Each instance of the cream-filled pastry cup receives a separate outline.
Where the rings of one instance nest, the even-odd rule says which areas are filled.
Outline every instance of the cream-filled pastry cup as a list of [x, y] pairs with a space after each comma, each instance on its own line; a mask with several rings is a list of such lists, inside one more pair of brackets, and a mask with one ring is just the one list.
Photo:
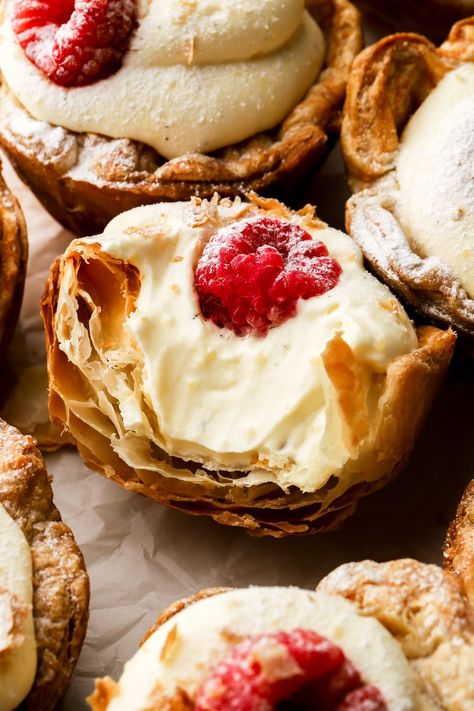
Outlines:
[[400, 34], [385, 38], [359, 56], [351, 74], [343, 124], [343, 149], [355, 194], [347, 203], [347, 226], [351, 235], [358, 243], [371, 267], [407, 305], [424, 318], [441, 325], [451, 325], [471, 344], [474, 337], [474, 180], [473, 166], [474, 146], [474, 44], [472, 40], [473, 18], [455, 24], [447, 41], [438, 50], [421, 36]]
[[[318, 708], [320, 690], [338, 689], [334, 696], [326, 695], [324, 709], [339, 708], [347, 691], [347, 672], [335, 685], [334, 671], [323, 673], [320, 660], [315, 659], [314, 634], [324, 638], [323, 645], [336, 645], [360, 676], [354, 683], [371, 687], [364, 690], [373, 710], [471, 711], [474, 697], [471, 681], [474, 670], [473, 582], [470, 567], [472, 556], [474, 479], [466, 489], [445, 544], [446, 569], [407, 558], [380, 563], [368, 560], [343, 565], [328, 574], [313, 591], [292, 587], [252, 587], [240, 589], [211, 588], [167, 608], [146, 634], [136, 654], [127, 662], [117, 683], [109, 677], [96, 680], [95, 690], [88, 700], [93, 711], [149, 711], [168, 708], [188, 711], [250, 708], [245, 691], [251, 688], [256, 708]], [[343, 709], [361, 708], [349, 691]], [[297, 655], [300, 643], [314, 662], [309, 665]], [[287, 679], [285, 693], [279, 693], [278, 684]], [[308, 678], [314, 671], [318, 680]]]
[[[423, 687], [398, 644], [378, 621], [360, 615], [353, 604], [334, 596], [294, 587], [252, 587], [223, 591], [204, 591], [193, 598], [179, 602], [163, 613], [132, 659], [127, 662], [120, 680], [116, 683], [107, 678], [96, 681], [96, 691], [89, 700], [93, 711], [142, 711], [161, 708], [203, 709], [208, 707], [200, 701], [202, 687], [224, 660], [229, 659], [238, 645], [263, 635], [290, 634], [296, 630], [315, 633], [339, 647], [360, 674], [364, 683], [379, 691], [386, 705], [375, 708], [402, 711], [428, 709]], [[263, 674], [272, 680], [302, 671], [290, 666], [285, 656], [285, 647], [270, 637], [261, 641], [254, 653], [254, 663], [261, 665]], [[239, 690], [233, 690], [237, 700]], [[311, 689], [305, 693], [311, 698]], [[223, 705], [210, 708], [227, 708]]]
[[[333, 527], [353, 510], [357, 498], [383, 485], [405, 462], [424, 415], [449, 362], [455, 340], [452, 333], [428, 328], [417, 332], [392, 294], [363, 268], [361, 252], [348, 237], [317, 220], [311, 207], [295, 214], [276, 201], [254, 197], [249, 201], [218, 199], [163, 204], [135, 209], [112, 220], [102, 235], [74, 241], [53, 267], [42, 305], [47, 337], [51, 418], [71, 433], [86, 463], [127, 488], [191, 513], [209, 515], [221, 523], [243, 526], [257, 534], [303, 533]], [[201, 269], [211, 267], [217, 251], [228, 248], [236, 237], [264, 226], [284, 247], [302, 234], [278, 279], [291, 279], [291, 264], [306, 250], [319, 252], [313, 263], [300, 267], [305, 279], [316, 271], [316, 285], [325, 284], [317, 295], [296, 299], [283, 319], [277, 314], [282, 295], [268, 309], [273, 321], [263, 329], [235, 327], [207, 312], [197, 279]], [[243, 277], [233, 288], [254, 291]], [[274, 257], [277, 251], [267, 243], [260, 245]]]
[[87, 624], [89, 599], [89, 582], [82, 555], [68, 526], [64, 524], [53, 502], [50, 480], [42, 458], [31, 437], [24, 436], [0, 419], [0, 710], [7, 711], [17, 709], [51, 711], [57, 708], [67, 688], [81, 648]]
[[[358, 13], [348, 0], [265, 0], [257, 4], [250, 1], [177, 3], [172, 0], [123, 0], [124, 12], [134, 9], [133, 28], [119, 66], [109, 75], [82, 85], [60, 85], [31, 58], [49, 50], [48, 44], [30, 54], [15, 23], [17, 0], [3, 0], [0, 25], [0, 70], [2, 77], [0, 124], [0, 141], [19, 172], [54, 216], [79, 235], [101, 230], [119, 212], [151, 201], [188, 199], [192, 194], [210, 198], [215, 190], [228, 196], [283, 183], [289, 184], [323, 158], [336, 135], [349, 67], [363, 44]], [[67, 37], [70, 19], [58, 31]]]

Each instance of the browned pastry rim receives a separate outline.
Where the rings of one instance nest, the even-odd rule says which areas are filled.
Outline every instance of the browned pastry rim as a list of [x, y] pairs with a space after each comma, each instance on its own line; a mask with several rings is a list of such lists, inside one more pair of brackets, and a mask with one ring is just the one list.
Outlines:
[[[83, 244], [88, 253], [81, 256], [74, 248], [54, 263], [42, 302], [42, 311], [46, 333], [50, 395], [49, 401], [52, 422], [69, 430], [86, 464], [130, 491], [140, 493], [168, 506], [196, 515], [204, 515], [226, 525], [243, 527], [253, 534], [279, 537], [290, 534], [303, 534], [332, 529], [354, 511], [357, 499], [379, 488], [395, 475], [408, 457], [421, 424], [448, 366], [455, 343], [455, 334], [430, 327], [418, 329], [419, 348], [394, 360], [380, 383], [377, 415], [361, 439], [359, 454], [334, 475], [324, 487], [313, 493], [305, 493], [295, 486], [285, 491], [276, 484], [268, 483], [244, 487], [235, 482], [238, 472], [225, 477], [172, 457], [163, 452], [157, 452], [154, 461], [158, 471], [143, 467], [132, 468], [115, 453], [107, 431], [116, 432], [113, 422], [101, 433], [67, 403], [84, 404], [89, 413], [95, 396], [80, 368], [72, 363], [60, 347], [55, 326], [62, 275], [68, 269], [74, 270], [82, 293], [89, 291], [93, 295], [83, 314], [86, 324], [92, 301], [100, 306], [101, 313], [114, 314], [110, 322], [112, 331], [104, 330], [106, 342], [120, 342], [123, 323], [132, 309], [140, 287], [136, 270], [132, 265], [102, 253], [96, 244]], [[359, 420], [361, 376], [353, 364], [354, 355], [342, 339], [335, 338], [327, 347], [323, 357], [325, 368], [338, 394], [339, 405], [352, 432]], [[143, 406], [150, 417], [156, 417], [144, 402]], [[108, 419], [101, 413], [97, 413], [102, 422]]]
[[28, 696], [20, 707], [25, 711], [54, 711], [66, 690], [79, 655], [87, 625], [89, 600], [89, 581], [82, 555], [68, 526], [62, 522], [59, 512], [53, 502], [50, 480], [43, 460], [32, 438], [21, 434], [14, 428], [0, 420], [0, 500], [7, 512], [21, 528], [30, 546], [33, 566], [33, 613], [38, 656], [38, 664], [34, 684]]
[[458, 507], [454, 521], [450, 525], [444, 549], [445, 566], [460, 579], [463, 591], [470, 603], [474, 611], [474, 479], [472, 479], [465, 492]]
[[7, 187], [2, 177], [0, 175], [0, 363], [3, 358], [18, 318], [22, 300], [28, 250], [27, 234], [25, 221], [19, 204]]
[[339, 595], [354, 603], [361, 614], [376, 618], [399, 642], [406, 657], [423, 684], [428, 702], [427, 708], [463, 711], [470, 711], [474, 703], [474, 690], [469, 681], [474, 673], [474, 627], [471, 607], [461, 588], [460, 581], [457, 577], [435, 565], [428, 565], [409, 558], [379, 563], [368, 560], [343, 565], [333, 571], [319, 583], [316, 590], [332, 595]]
[[[0, 123], [0, 142], [23, 180], [29, 185], [53, 216], [78, 235], [98, 233], [118, 213], [146, 203], [184, 200], [193, 195], [210, 198], [214, 192], [231, 196], [251, 190], [262, 191], [274, 185], [293, 185], [296, 178], [324, 157], [337, 130], [349, 71], [353, 60], [362, 47], [362, 38], [359, 13], [348, 0], [307, 0], [307, 8], [319, 23], [326, 41], [326, 62], [318, 80], [280, 126], [273, 131], [257, 135], [241, 143], [208, 155], [194, 153], [166, 161], [148, 146], [135, 141], [109, 139], [99, 135], [75, 133], [35, 121], [16, 101], [5, 86], [2, 93]], [[21, 116], [26, 120], [31, 132], [27, 134], [20, 134]], [[76, 177], [80, 168], [84, 177]]]
[[397, 200], [393, 171], [399, 146], [399, 136], [407, 121], [445, 74], [463, 62], [474, 60], [474, 17], [454, 24], [446, 42], [437, 49], [426, 39], [416, 34], [398, 34], [384, 38], [362, 52], [354, 63], [348, 84], [342, 131], [342, 146], [351, 184], [356, 193], [348, 202], [346, 208], [346, 228], [360, 246], [370, 267], [404, 302], [425, 319], [442, 326], [452, 325], [470, 344], [474, 341], [474, 303], [450, 268], [439, 260], [422, 257], [415, 252], [395, 215]]

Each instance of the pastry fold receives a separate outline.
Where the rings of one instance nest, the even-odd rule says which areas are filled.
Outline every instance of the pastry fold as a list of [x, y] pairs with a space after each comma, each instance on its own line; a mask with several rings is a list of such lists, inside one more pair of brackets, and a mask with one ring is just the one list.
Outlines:
[[288, 190], [303, 173], [323, 160], [339, 132], [340, 118], [348, 74], [353, 60], [362, 47], [362, 37], [359, 13], [348, 0], [307, 0], [307, 7], [322, 29], [326, 44], [326, 58], [322, 72], [305, 97], [276, 129], [255, 136], [209, 155], [192, 153], [167, 161], [145, 144], [125, 139], [110, 139], [94, 134], [79, 134], [34, 120], [15, 99], [5, 84], [1, 89], [0, 110], [0, 141], [21, 178], [29, 185], [51, 214], [75, 234], [84, 235], [100, 232], [114, 215], [137, 206], [162, 201], [185, 200], [191, 196], [210, 197], [216, 192], [232, 196], [254, 190], [262, 192], [277, 185]]
[[[170, 455], [156, 444], [160, 441], [159, 421], [145, 392], [141, 352], [124, 328], [125, 321], [132, 311], [140, 289], [140, 272], [135, 266], [101, 251], [100, 245], [91, 240], [73, 242], [66, 254], [54, 263], [42, 302], [42, 311], [46, 332], [50, 394], [49, 399], [50, 415], [54, 423], [69, 430], [86, 464], [129, 490], [143, 494], [170, 507], [198, 515], [206, 515], [223, 524], [245, 527], [253, 534], [279, 536], [332, 529], [352, 513], [359, 498], [377, 489], [393, 477], [407, 459], [431, 401], [447, 369], [455, 343], [455, 334], [428, 327], [418, 329], [419, 348], [392, 361], [386, 374], [377, 373], [357, 360], [348, 345], [338, 335], [328, 343], [322, 357], [327, 375], [337, 395], [337, 407], [341, 410], [350, 457], [341, 469], [335, 472], [320, 489], [307, 493], [294, 486], [284, 488], [272, 481], [249, 484], [245, 479], [248, 472], [211, 470], [201, 463], [185, 461]], [[129, 410], [121, 383], [127, 383], [127, 393], [133, 392], [134, 417], [146, 425], [147, 436], [139, 435], [125, 419]], [[113, 382], [104, 376], [113, 358]], [[66, 353], [60, 342], [71, 344], [71, 352]], [[125, 446], [129, 463], [122, 456]], [[61, 306], [57, 306], [61, 290]]]
[[472, 344], [474, 337], [474, 301], [450, 267], [443, 260], [419, 254], [412, 245], [397, 216], [398, 187], [395, 167], [402, 130], [411, 116], [448, 72], [474, 59], [473, 17], [455, 23], [446, 41], [438, 48], [422, 36], [411, 34], [398, 34], [384, 38], [361, 53], [355, 61], [349, 80], [342, 129], [342, 146], [351, 185], [355, 193], [346, 204], [346, 229], [359, 245], [372, 271], [395, 292], [405, 305], [431, 323], [455, 328], [466, 344]]
[[62, 522], [59, 512], [54, 504], [50, 480], [41, 455], [31, 437], [22, 435], [14, 428], [0, 419], [0, 501], [7, 512], [20, 527], [30, 546], [33, 569], [33, 612], [38, 660], [36, 676], [32, 689], [20, 707], [26, 711], [52, 711], [57, 707], [67, 688], [82, 646], [87, 624], [89, 603], [89, 580], [82, 555], [68, 526]]

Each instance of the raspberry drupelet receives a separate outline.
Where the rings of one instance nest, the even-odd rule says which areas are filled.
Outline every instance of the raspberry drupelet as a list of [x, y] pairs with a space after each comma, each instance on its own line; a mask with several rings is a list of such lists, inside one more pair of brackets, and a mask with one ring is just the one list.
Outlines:
[[216, 666], [199, 690], [194, 711], [316, 711], [387, 711], [387, 706], [379, 690], [375, 687], [364, 683], [355, 667], [349, 662], [340, 648], [327, 639], [310, 630], [295, 629], [290, 632], [257, 635], [240, 643], [231, 654]]
[[322, 242], [315, 240], [303, 229], [295, 224], [267, 217], [258, 217], [238, 222], [217, 231], [206, 244], [195, 271], [195, 286], [203, 316], [221, 327], [229, 328], [241, 337], [252, 332], [263, 337], [271, 327], [277, 326], [296, 314], [298, 298], [307, 299], [325, 293], [336, 285], [342, 272], [340, 264], [328, 254], [328, 250]]
[[15, 0], [12, 4], [12, 26], [19, 42], [29, 60], [54, 83], [66, 87], [75, 87], [85, 85], [106, 77], [118, 69], [127, 50], [136, 22], [136, 0], [34, 0]]

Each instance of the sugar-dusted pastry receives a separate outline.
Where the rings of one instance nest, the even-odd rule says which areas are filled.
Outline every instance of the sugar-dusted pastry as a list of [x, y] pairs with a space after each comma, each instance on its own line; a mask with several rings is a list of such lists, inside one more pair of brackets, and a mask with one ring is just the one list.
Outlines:
[[0, 174], [0, 361], [2, 360], [17, 321], [21, 305], [26, 268], [28, 248], [26, 226], [22, 211], [17, 201], [8, 188]]
[[318, 220], [310, 206], [296, 214], [275, 200], [217, 200], [198, 200], [137, 208], [114, 219], [102, 235], [74, 241], [52, 269], [42, 306], [46, 330], [52, 421], [70, 431], [86, 463], [127, 488], [189, 513], [207, 515], [227, 525], [243, 526], [256, 534], [306, 533], [333, 527], [353, 511], [358, 498], [376, 489], [392, 477], [407, 459], [420, 425], [450, 361], [455, 335], [429, 327], [416, 331], [391, 292], [363, 269], [361, 253], [352, 240]]
[[52, 711], [56, 709], [66, 690], [81, 648], [87, 624], [89, 597], [89, 581], [81, 553], [68, 526], [64, 524], [53, 502], [50, 481], [42, 458], [31, 437], [24, 436], [0, 419], [0, 710], [8, 711], [19, 708], [26, 711]]
[[343, 126], [343, 149], [355, 194], [347, 204], [347, 226], [351, 235], [358, 243], [371, 267], [409, 307], [426, 319], [441, 325], [452, 325], [470, 344], [474, 341], [474, 23], [473, 18], [456, 23], [447, 41], [438, 49], [421, 36], [400, 34], [384, 38], [361, 54], [355, 63], [349, 83]]
[[358, 11], [346, 0], [244, 0], [185, 0], [70, 0], [44, 0], [40, 13], [34, 0], [2, 0], [3, 11], [0, 26], [0, 69], [3, 80], [0, 105], [0, 141], [22, 178], [28, 183], [52, 214], [78, 235], [102, 230], [110, 219], [122, 211], [146, 203], [211, 196], [216, 190], [225, 196], [292, 183], [323, 158], [337, 135], [347, 76], [353, 60], [363, 45]]
[[89, 699], [92, 711], [267, 711], [277, 710], [398, 711], [471, 711], [474, 703], [474, 631], [472, 609], [461, 591], [460, 579], [436, 566], [406, 559], [379, 564], [368, 560], [341, 566], [321, 581], [315, 592], [294, 587], [254, 587], [230, 590], [211, 589], [174, 604], [161, 614], [134, 656], [127, 662], [118, 683], [107, 677], [96, 681], [95, 691]]

